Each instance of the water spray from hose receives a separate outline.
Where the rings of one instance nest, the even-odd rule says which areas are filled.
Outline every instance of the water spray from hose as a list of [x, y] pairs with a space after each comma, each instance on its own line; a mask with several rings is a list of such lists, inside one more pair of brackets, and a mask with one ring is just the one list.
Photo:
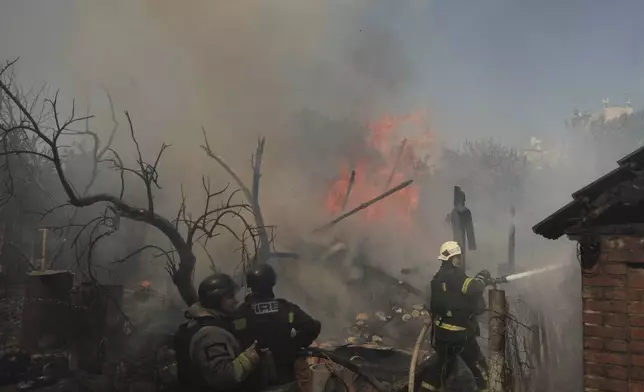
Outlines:
[[567, 265], [564, 264], [560, 264], [556, 265], [553, 265], [518, 273], [507, 275], [494, 279], [494, 284], [506, 283], [533, 276], [539, 274], [563, 268]]

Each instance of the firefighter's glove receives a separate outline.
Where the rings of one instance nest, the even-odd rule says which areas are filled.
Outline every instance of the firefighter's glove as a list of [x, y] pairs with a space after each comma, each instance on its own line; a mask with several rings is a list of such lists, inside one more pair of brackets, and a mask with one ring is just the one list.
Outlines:
[[257, 343], [257, 341], [254, 341], [252, 345], [247, 348], [240, 356], [242, 356], [250, 362], [251, 364], [256, 365], [260, 362], [260, 356], [256, 349]]
[[493, 280], [490, 272], [486, 270], [482, 270], [477, 274], [475, 275], [475, 279], [480, 281], [484, 283], [486, 286], [491, 285], [493, 284], [494, 280]]

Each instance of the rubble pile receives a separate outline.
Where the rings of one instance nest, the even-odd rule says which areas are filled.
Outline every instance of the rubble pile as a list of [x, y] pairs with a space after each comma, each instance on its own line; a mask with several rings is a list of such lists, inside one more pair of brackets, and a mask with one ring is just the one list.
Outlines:
[[373, 313], [359, 313], [356, 317], [355, 321], [348, 329], [348, 337], [345, 339], [347, 344], [361, 345], [365, 344], [384, 345], [391, 347], [397, 347], [411, 350], [415, 342], [416, 336], [424, 321], [429, 317], [429, 313], [423, 304], [415, 304], [409, 308], [393, 305], [388, 312], [381, 311], [377, 311]]
[[[30, 353], [19, 350], [19, 340], [23, 305], [25, 301], [19, 288], [14, 290], [13, 295], [0, 298], [0, 386], [11, 385], [17, 390], [56, 391], [88, 391], [133, 392], [170, 391], [175, 390], [176, 370], [170, 337], [183, 318], [181, 310], [147, 284], [134, 290], [126, 290], [120, 316], [123, 320], [121, 331], [114, 332], [108, 329], [108, 333], [117, 337], [105, 337], [101, 343], [93, 349], [98, 363], [103, 366], [87, 368], [87, 358], [81, 357], [74, 347], [79, 346], [75, 342], [82, 334], [71, 333], [68, 349]], [[84, 317], [83, 311], [76, 310], [73, 317]]]

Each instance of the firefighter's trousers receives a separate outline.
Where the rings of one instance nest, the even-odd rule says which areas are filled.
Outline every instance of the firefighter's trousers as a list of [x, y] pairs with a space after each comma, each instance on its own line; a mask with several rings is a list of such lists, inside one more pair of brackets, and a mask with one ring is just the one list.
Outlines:
[[432, 391], [439, 391], [453, 370], [456, 363], [457, 357], [461, 358], [473, 374], [479, 391], [487, 391], [488, 385], [488, 366], [475, 337], [470, 338], [462, 341], [450, 342], [435, 340], [434, 345], [435, 353], [427, 367], [422, 372], [420, 376], [421, 382], [421, 389]]

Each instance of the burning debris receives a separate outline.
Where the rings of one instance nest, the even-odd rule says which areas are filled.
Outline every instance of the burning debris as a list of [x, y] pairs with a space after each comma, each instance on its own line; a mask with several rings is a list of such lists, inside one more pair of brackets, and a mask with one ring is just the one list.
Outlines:
[[[400, 183], [410, 178], [416, 178], [430, 170], [436, 151], [435, 138], [428, 125], [425, 111], [402, 117], [385, 116], [378, 121], [370, 123], [368, 128], [370, 132], [365, 141], [370, 153], [364, 156], [348, 158], [341, 163], [340, 176], [332, 185], [326, 199], [326, 206], [328, 213], [336, 215], [342, 213], [351, 204], [363, 200], [371, 200], [389, 189], [393, 184]], [[418, 206], [419, 198], [418, 186], [414, 185], [391, 196], [364, 212], [365, 220], [372, 223], [374, 220], [389, 219], [395, 224], [410, 228], [413, 214]]]
[[[26, 139], [47, 147], [46, 152], [26, 151], [33, 156], [42, 157], [55, 168], [54, 178], [62, 185], [64, 196], [73, 207], [107, 206], [107, 211], [99, 219], [102, 224], [89, 231], [100, 235], [88, 238], [87, 279], [73, 290], [73, 279], [68, 272], [39, 271], [36, 278], [65, 281], [59, 284], [33, 284], [25, 295], [39, 304], [25, 302], [22, 314], [22, 344], [30, 353], [6, 350], [0, 358], [3, 369], [11, 369], [8, 382], [20, 380], [19, 389], [31, 389], [71, 379], [86, 389], [93, 383], [78, 380], [100, 374], [102, 378], [89, 390], [165, 390], [173, 387], [176, 379], [176, 365], [170, 336], [180, 322], [182, 310], [172, 307], [149, 281], [143, 281], [133, 290], [98, 284], [92, 263], [92, 247], [100, 238], [113, 233], [120, 218], [141, 222], [159, 230], [173, 246], [168, 252], [155, 245], [140, 248], [118, 262], [122, 262], [147, 248], [155, 248], [167, 259], [166, 268], [185, 302], [190, 305], [198, 300], [192, 280], [197, 258], [193, 248], [199, 243], [207, 254], [206, 242], [228, 229], [241, 244], [242, 268], [290, 253], [271, 251], [273, 244], [259, 206], [259, 187], [265, 140], [260, 137], [252, 162], [252, 182], [250, 186], [210, 147], [204, 131], [203, 151], [229, 174], [237, 184], [245, 200], [233, 202], [234, 191], [221, 206], [213, 207], [215, 198], [228, 190], [214, 191], [204, 176], [203, 181], [205, 207], [195, 220], [187, 210], [184, 197], [176, 215], [161, 216], [153, 193], [158, 187], [158, 163], [167, 145], [163, 144], [155, 161], [144, 161], [129, 113], [125, 115], [137, 154], [138, 168], [126, 169], [117, 154], [109, 158], [103, 156], [110, 148], [109, 143], [99, 152], [98, 136], [89, 130], [85, 133], [94, 137], [93, 175], [84, 193], [77, 193], [65, 172], [66, 162], [61, 161], [67, 146], [59, 144], [59, 136], [75, 131], [67, 127], [86, 118], [71, 117], [68, 122], [60, 121], [55, 99], [49, 102], [53, 120], [32, 116], [12, 78], [0, 80], [0, 86], [8, 104], [24, 119], [17, 128], [25, 132]], [[424, 337], [413, 343], [418, 330], [427, 331], [430, 314], [423, 303], [427, 300], [425, 292], [377, 267], [384, 261], [360, 248], [368, 241], [375, 243], [375, 226], [407, 234], [413, 233], [418, 223], [420, 190], [419, 177], [431, 172], [438, 148], [423, 111], [402, 117], [384, 117], [368, 125], [370, 133], [364, 140], [367, 153], [347, 158], [340, 165], [340, 176], [329, 187], [325, 206], [328, 214], [337, 217], [314, 232], [326, 231], [350, 216], [356, 216], [351, 234], [339, 234], [332, 246], [301, 262], [324, 264], [347, 289], [348, 296], [341, 300], [357, 298], [346, 307], [371, 306], [359, 312], [343, 337], [346, 343], [327, 350], [321, 348], [305, 350], [302, 355], [326, 359], [328, 366], [315, 368], [322, 373], [331, 367], [333, 373], [348, 370], [360, 376], [379, 392], [395, 390], [395, 383], [414, 373], [417, 363], [410, 365], [409, 350], [413, 347], [416, 360]], [[96, 178], [97, 164], [111, 160], [121, 173], [131, 172], [144, 183], [147, 205], [129, 204], [123, 198], [124, 192], [93, 194], [90, 189]], [[464, 193], [456, 187], [452, 220], [455, 239], [473, 250], [475, 246], [470, 212], [465, 205]], [[240, 235], [220, 220], [225, 216], [233, 216], [244, 231]], [[505, 276], [494, 283], [506, 283], [531, 274]], [[5, 152], [7, 156], [25, 153], [22, 146]], [[16, 124], [2, 122], [3, 130], [13, 129]], [[70, 384], [57, 384], [64, 390], [75, 390]], [[401, 242], [408, 240], [402, 235], [395, 239]], [[337, 312], [337, 306], [330, 306], [330, 312]], [[46, 266], [44, 253], [41, 265]]]

